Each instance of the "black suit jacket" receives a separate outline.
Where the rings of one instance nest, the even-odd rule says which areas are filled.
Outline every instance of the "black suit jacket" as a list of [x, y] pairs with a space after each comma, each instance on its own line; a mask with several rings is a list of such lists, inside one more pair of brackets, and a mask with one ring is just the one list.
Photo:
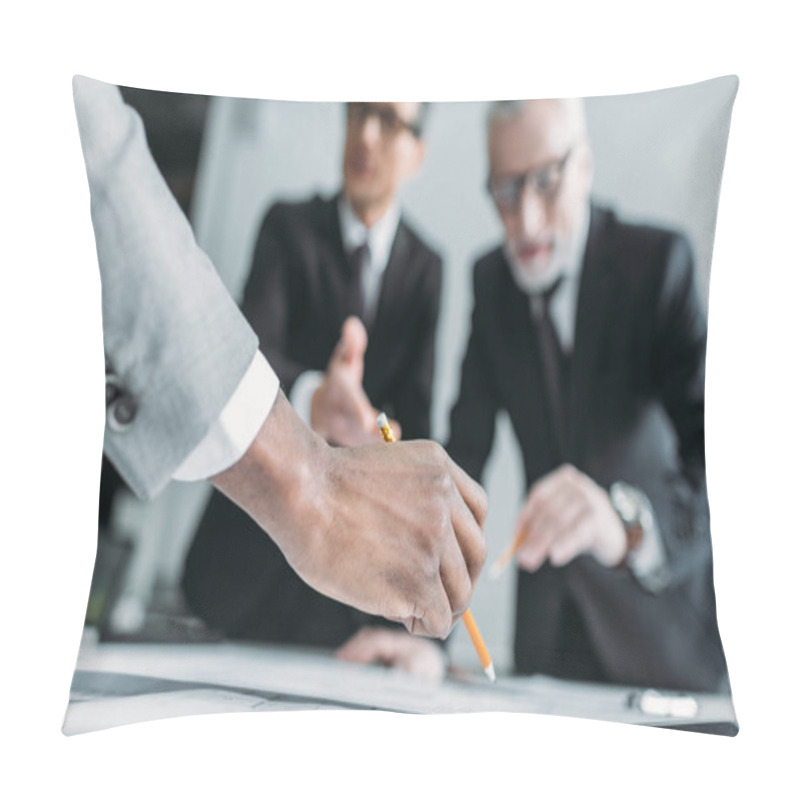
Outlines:
[[726, 671], [717, 625], [712, 579], [704, 448], [704, 373], [707, 325], [696, 291], [691, 250], [684, 236], [658, 228], [621, 223], [611, 212], [593, 207], [580, 284], [575, 337], [564, 408], [567, 430], [564, 459], [554, 456], [548, 436], [549, 421], [528, 298], [517, 288], [500, 247], [475, 264], [472, 330], [462, 368], [460, 395], [451, 415], [450, 456], [479, 480], [492, 445], [497, 412], [507, 411], [521, 448], [528, 486], [565, 460], [607, 489], [619, 479], [643, 489], [654, 508], [665, 547], [671, 579], [659, 593], [646, 592], [627, 567], [608, 569], [586, 555], [559, 569], [547, 564], [534, 573], [518, 571], [514, 664], [521, 673], [541, 672], [569, 678], [699, 690], [716, 690]]
[[[303, 370], [325, 370], [347, 314], [347, 286], [351, 268], [345, 255], [338, 219], [337, 198], [326, 200], [316, 197], [310, 201], [296, 204], [278, 203], [266, 214], [255, 247], [252, 268], [241, 307], [259, 338], [261, 348], [280, 379], [287, 395]], [[364, 388], [373, 405], [401, 422], [404, 439], [429, 438], [433, 367], [442, 270], [440, 257], [427, 246], [401, 218], [385, 271], [365, 357]]]
[[[364, 623], [379, 621], [319, 594], [305, 584], [288, 565], [278, 548], [243, 511], [215, 492], [200, 523], [184, 565], [183, 590], [192, 609], [212, 627], [234, 637], [332, 647], [340, 645]], [[260, 347], [276, 372], [287, 395], [303, 370], [325, 370], [347, 314], [347, 285], [351, 268], [344, 251], [337, 212], [337, 200], [315, 197], [306, 203], [277, 203], [266, 213], [255, 246], [252, 267], [241, 308], [259, 337]], [[373, 405], [399, 420], [405, 439], [429, 437], [434, 354], [442, 271], [441, 260], [401, 218], [386, 267], [365, 357], [364, 388]]]

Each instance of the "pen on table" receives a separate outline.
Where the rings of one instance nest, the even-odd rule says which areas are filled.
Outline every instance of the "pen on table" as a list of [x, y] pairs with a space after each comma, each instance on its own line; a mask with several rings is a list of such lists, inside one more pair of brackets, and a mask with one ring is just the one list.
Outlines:
[[[472, 614], [469, 608], [464, 613], [462, 618], [485, 673], [491, 682], [496, 682], [496, 675], [491, 657]], [[390, 443], [396, 441], [385, 413], [380, 413], [377, 419], [377, 423], [384, 441]]]
[[659, 716], [692, 718], [697, 715], [699, 708], [698, 702], [693, 696], [684, 693], [676, 694], [667, 694], [651, 689], [646, 690], [637, 690], [631, 693], [628, 698], [628, 705], [633, 708], [637, 708], [644, 714]]

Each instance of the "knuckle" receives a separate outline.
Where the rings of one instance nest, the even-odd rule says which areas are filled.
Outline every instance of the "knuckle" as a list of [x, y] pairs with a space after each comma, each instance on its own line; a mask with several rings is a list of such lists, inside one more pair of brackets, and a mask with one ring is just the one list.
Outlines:
[[568, 463], [563, 465], [561, 469], [561, 475], [571, 482], [575, 482], [578, 479], [580, 474], [576, 468], [571, 464]]
[[421, 446], [425, 455], [428, 460], [437, 465], [443, 462], [442, 457], [444, 454], [443, 448], [437, 443], [431, 440], [424, 440], [421, 444]]
[[432, 450], [438, 462], [443, 466], [445, 466], [449, 460], [445, 450], [439, 443], [434, 441], [432, 444]]
[[431, 603], [426, 614], [422, 618], [422, 625], [425, 635], [438, 638], [445, 638], [449, 632], [453, 619], [449, 601], [442, 599]]
[[449, 538], [451, 531], [451, 522], [450, 517], [445, 508], [439, 508], [437, 513], [430, 521], [430, 529], [432, 533], [430, 543], [434, 552], [440, 552], [444, 544]]
[[452, 612], [454, 616], [461, 616], [466, 610], [472, 597], [472, 590], [470, 582], [464, 581], [454, 592]]
[[417, 592], [420, 597], [426, 596], [437, 577], [439, 572], [441, 553], [443, 549], [442, 540], [437, 526], [432, 525], [429, 533], [422, 541], [413, 565], [409, 564], [409, 568], [413, 572]]
[[454, 484], [449, 474], [445, 471], [439, 471], [436, 480], [436, 486], [440, 496], [449, 498], [454, 490]]

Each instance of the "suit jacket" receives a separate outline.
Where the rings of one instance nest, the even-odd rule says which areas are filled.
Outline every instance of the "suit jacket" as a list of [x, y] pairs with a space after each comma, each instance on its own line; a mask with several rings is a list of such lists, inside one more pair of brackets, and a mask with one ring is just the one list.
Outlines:
[[[324, 370], [341, 333], [341, 327], [347, 315], [347, 289], [351, 268], [344, 250], [338, 219], [337, 200], [315, 197], [306, 203], [276, 203], [265, 216], [255, 246], [252, 267], [241, 308], [259, 337], [261, 348], [278, 374], [285, 392], [289, 394], [298, 375], [305, 370]], [[372, 403], [401, 421], [404, 439], [429, 437], [435, 339], [441, 282], [441, 260], [401, 218], [384, 275], [365, 357], [364, 388]]]
[[104, 451], [130, 487], [141, 497], [150, 497], [162, 487], [208, 431], [239, 384], [256, 352], [257, 340], [205, 254], [196, 245], [191, 229], [150, 156], [140, 116], [124, 103], [116, 86], [77, 76], [73, 80], [74, 101], [91, 195], [91, 210], [101, 276], [103, 330], [107, 380], [107, 411]]
[[579, 290], [575, 338], [563, 411], [566, 417], [566, 448], [559, 458], [550, 447], [548, 414], [528, 298], [517, 288], [500, 247], [475, 264], [472, 330], [462, 368], [460, 395], [451, 415], [450, 456], [479, 480], [491, 449], [497, 412], [507, 411], [521, 448], [528, 486], [563, 461], [570, 462], [606, 489], [619, 479], [643, 489], [654, 507], [667, 557], [670, 581], [659, 593], [646, 591], [627, 567], [605, 568], [587, 554], [558, 569], [547, 564], [534, 573], [518, 571], [514, 652], [518, 672], [541, 672], [569, 678], [698, 690], [716, 690], [727, 670], [716, 624], [705, 474], [704, 435], [704, 373], [707, 325], [696, 291], [690, 246], [684, 236], [658, 228], [621, 223], [611, 212], [593, 207]]
[[[215, 493], [202, 519], [184, 565], [183, 589], [189, 604], [209, 625], [229, 636], [328, 647], [338, 646], [368, 621], [384, 623], [315, 592], [293, 572], [276, 546], [247, 515]], [[261, 347], [275, 369], [288, 395], [300, 372], [325, 369], [347, 315], [347, 286], [350, 268], [343, 247], [335, 198], [327, 200], [316, 197], [305, 203], [276, 203], [265, 216], [255, 247], [252, 267], [241, 307], [259, 337]], [[364, 388], [373, 405], [397, 416], [406, 439], [429, 437], [432, 376], [441, 279], [441, 261], [401, 218], [383, 279], [365, 359]]]

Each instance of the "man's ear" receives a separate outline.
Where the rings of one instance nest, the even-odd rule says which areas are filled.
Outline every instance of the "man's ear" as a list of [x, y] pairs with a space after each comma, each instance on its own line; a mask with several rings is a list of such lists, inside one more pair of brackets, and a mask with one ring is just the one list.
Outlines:
[[425, 158], [426, 150], [426, 145], [423, 139], [417, 139], [414, 143], [415, 149], [411, 159], [409, 171], [409, 177], [416, 175], [419, 171]]
[[591, 189], [594, 177], [594, 160], [592, 151], [589, 145], [585, 144], [583, 148], [582, 157], [583, 162], [582, 167], [585, 173], [588, 189]]

